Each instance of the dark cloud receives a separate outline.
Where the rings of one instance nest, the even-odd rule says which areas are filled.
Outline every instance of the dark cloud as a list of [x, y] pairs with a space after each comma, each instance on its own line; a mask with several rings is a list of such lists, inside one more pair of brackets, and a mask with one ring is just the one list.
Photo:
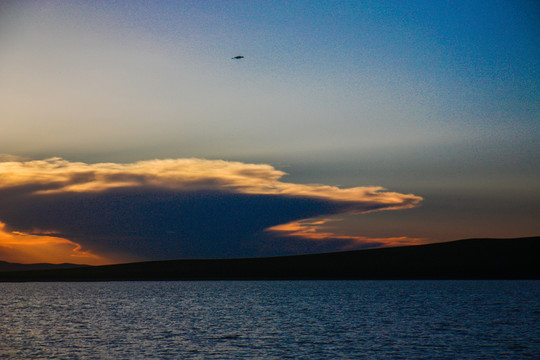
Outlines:
[[250, 238], [266, 228], [298, 219], [339, 212], [340, 205], [332, 202], [315, 199], [265, 195], [239, 194], [211, 191], [179, 192], [139, 189], [118, 189], [95, 193], [60, 193], [18, 197], [4, 203], [10, 206], [0, 207], [0, 218], [16, 231], [32, 232], [36, 229], [54, 230], [56, 236], [68, 238], [95, 252], [111, 251], [115, 253], [129, 252], [142, 257], [158, 258], [177, 257], [207, 257], [249, 255], [254, 251]]
[[351, 245], [350, 239], [328, 237], [325, 241], [311, 242], [295, 237], [283, 238], [265, 230], [274, 226], [321, 215], [345, 212], [366, 212], [415, 206], [420, 200], [418, 196], [384, 192], [374, 187], [345, 189], [319, 185], [290, 184], [278, 181], [283, 174], [269, 166], [190, 159], [186, 162], [167, 160], [124, 165], [120, 164], [93, 164], [70, 163], [57, 159], [35, 163], [12, 163], [5, 168], [20, 171], [0, 178], [0, 221], [6, 224], [6, 230], [35, 234], [44, 233], [67, 239], [81, 245], [84, 250], [114, 258], [166, 259], [171, 258], [259, 256], [291, 253], [338, 250]]

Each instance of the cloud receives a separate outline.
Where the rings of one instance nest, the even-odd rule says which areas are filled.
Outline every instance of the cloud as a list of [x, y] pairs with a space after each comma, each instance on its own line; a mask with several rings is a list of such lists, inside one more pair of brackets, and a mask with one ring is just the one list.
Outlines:
[[105, 163], [91, 164], [72, 162], [58, 158], [36, 161], [6, 161], [0, 165], [0, 188], [27, 186], [39, 187], [32, 193], [37, 194], [76, 192], [98, 192], [118, 188], [132, 188], [137, 187], [152, 188], [176, 191], [191, 191], [210, 190], [234, 192], [243, 194], [272, 195], [310, 198], [341, 203], [348, 211], [361, 213], [375, 210], [402, 209], [414, 207], [421, 201], [420, 197], [410, 194], [402, 194], [384, 191], [383, 187], [358, 187], [343, 189], [333, 186], [313, 184], [309, 185], [288, 183], [279, 181], [286, 173], [265, 164], [249, 164], [219, 160], [187, 159], [177, 159], [142, 161], [130, 164]]
[[19, 162], [28, 161], [29, 159], [19, 156], [8, 154], [6, 154], [0, 153], [0, 163], [3, 162]]
[[73, 263], [93, 265], [101, 265], [115, 263], [116, 259], [110, 259], [82, 250], [80, 245], [67, 239], [48, 235], [34, 235], [18, 232], [10, 232], [5, 229], [5, 224], [0, 222], [0, 259], [4, 261], [22, 263], [37, 263], [45, 261], [51, 263]]
[[264, 230], [303, 219], [329, 214], [346, 213], [363, 213], [386, 210], [407, 209], [418, 205], [422, 198], [418, 196], [385, 191], [382, 187], [357, 187], [345, 189], [320, 184], [297, 184], [280, 181], [287, 174], [267, 164], [251, 164], [218, 160], [188, 159], [173, 159], [144, 161], [127, 164], [109, 163], [88, 164], [80, 162], [72, 162], [59, 158], [35, 161], [6, 161], [0, 163], [0, 220], [6, 224], [6, 231], [37, 235], [52, 231], [59, 237], [80, 245], [83, 250], [109, 258], [148, 259], [191, 257], [222, 257], [278, 254], [286, 250], [291, 253], [295, 250], [269, 240]]
[[416, 245], [428, 243], [429, 239], [421, 238], [397, 237], [373, 238], [364, 236], [346, 235], [342, 235], [334, 233], [328, 230], [321, 231], [324, 225], [332, 221], [337, 221], [337, 219], [307, 219], [274, 226], [266, 229], [265, 231], [273, 233], [279, 237], [294, 238], [320, 243], [326, 245], [339, 243], [341, 250], [357, 249], [362, 248], [370, 248], [384, 246], [397, 246]]

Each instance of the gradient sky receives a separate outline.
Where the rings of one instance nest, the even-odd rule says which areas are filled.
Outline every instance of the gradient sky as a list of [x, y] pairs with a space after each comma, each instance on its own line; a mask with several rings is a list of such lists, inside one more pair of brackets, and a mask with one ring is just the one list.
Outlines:
[[540, 235], [540, 7], [536, 1], [376, 1], [2, 1], [0, 7], [0, 261], [101, 263], [162, 258], [256, 256], [328, 251], [441, 241], [475, 237], [517, 237]]

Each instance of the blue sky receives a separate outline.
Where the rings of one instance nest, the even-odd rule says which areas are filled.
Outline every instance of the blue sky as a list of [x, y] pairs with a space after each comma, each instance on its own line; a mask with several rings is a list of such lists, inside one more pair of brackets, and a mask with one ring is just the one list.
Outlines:
[[[267, 164], [287, 173], [282, 180], [299, 184], [324, 184], [337, 187], [382, 186], [388, 190], [423, 197], [422, 205], [412, 209], [361, 214], [330, 214], [334, 220], [320, 225], [328, 232], [350, 236], [419, 238], [435, 241], [484, 236], [499, 237], [538, 235], [539, 166], [540, 70], [540, 10], [535, 1], [412, 1], [270, 1], [179, 1], [80, 1], [10, 1], [0, 4], [0, 152], [4, 159], [23, 161], [59, 157], [71, 162], [98, 163], [131, 163], [144, 160], [195, 158]], [[30, 224], [11, 229], [30, 231]], [[245, 55], [243, 60], [231, 60], [235, 55]]]

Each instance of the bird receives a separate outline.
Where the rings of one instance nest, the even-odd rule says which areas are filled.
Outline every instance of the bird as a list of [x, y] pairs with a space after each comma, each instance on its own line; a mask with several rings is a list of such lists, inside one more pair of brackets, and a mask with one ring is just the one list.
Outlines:
[[237, 56], [236, 56], [230, 59], [242, 59], [245, 57], [243, 56], [239, 55]]

